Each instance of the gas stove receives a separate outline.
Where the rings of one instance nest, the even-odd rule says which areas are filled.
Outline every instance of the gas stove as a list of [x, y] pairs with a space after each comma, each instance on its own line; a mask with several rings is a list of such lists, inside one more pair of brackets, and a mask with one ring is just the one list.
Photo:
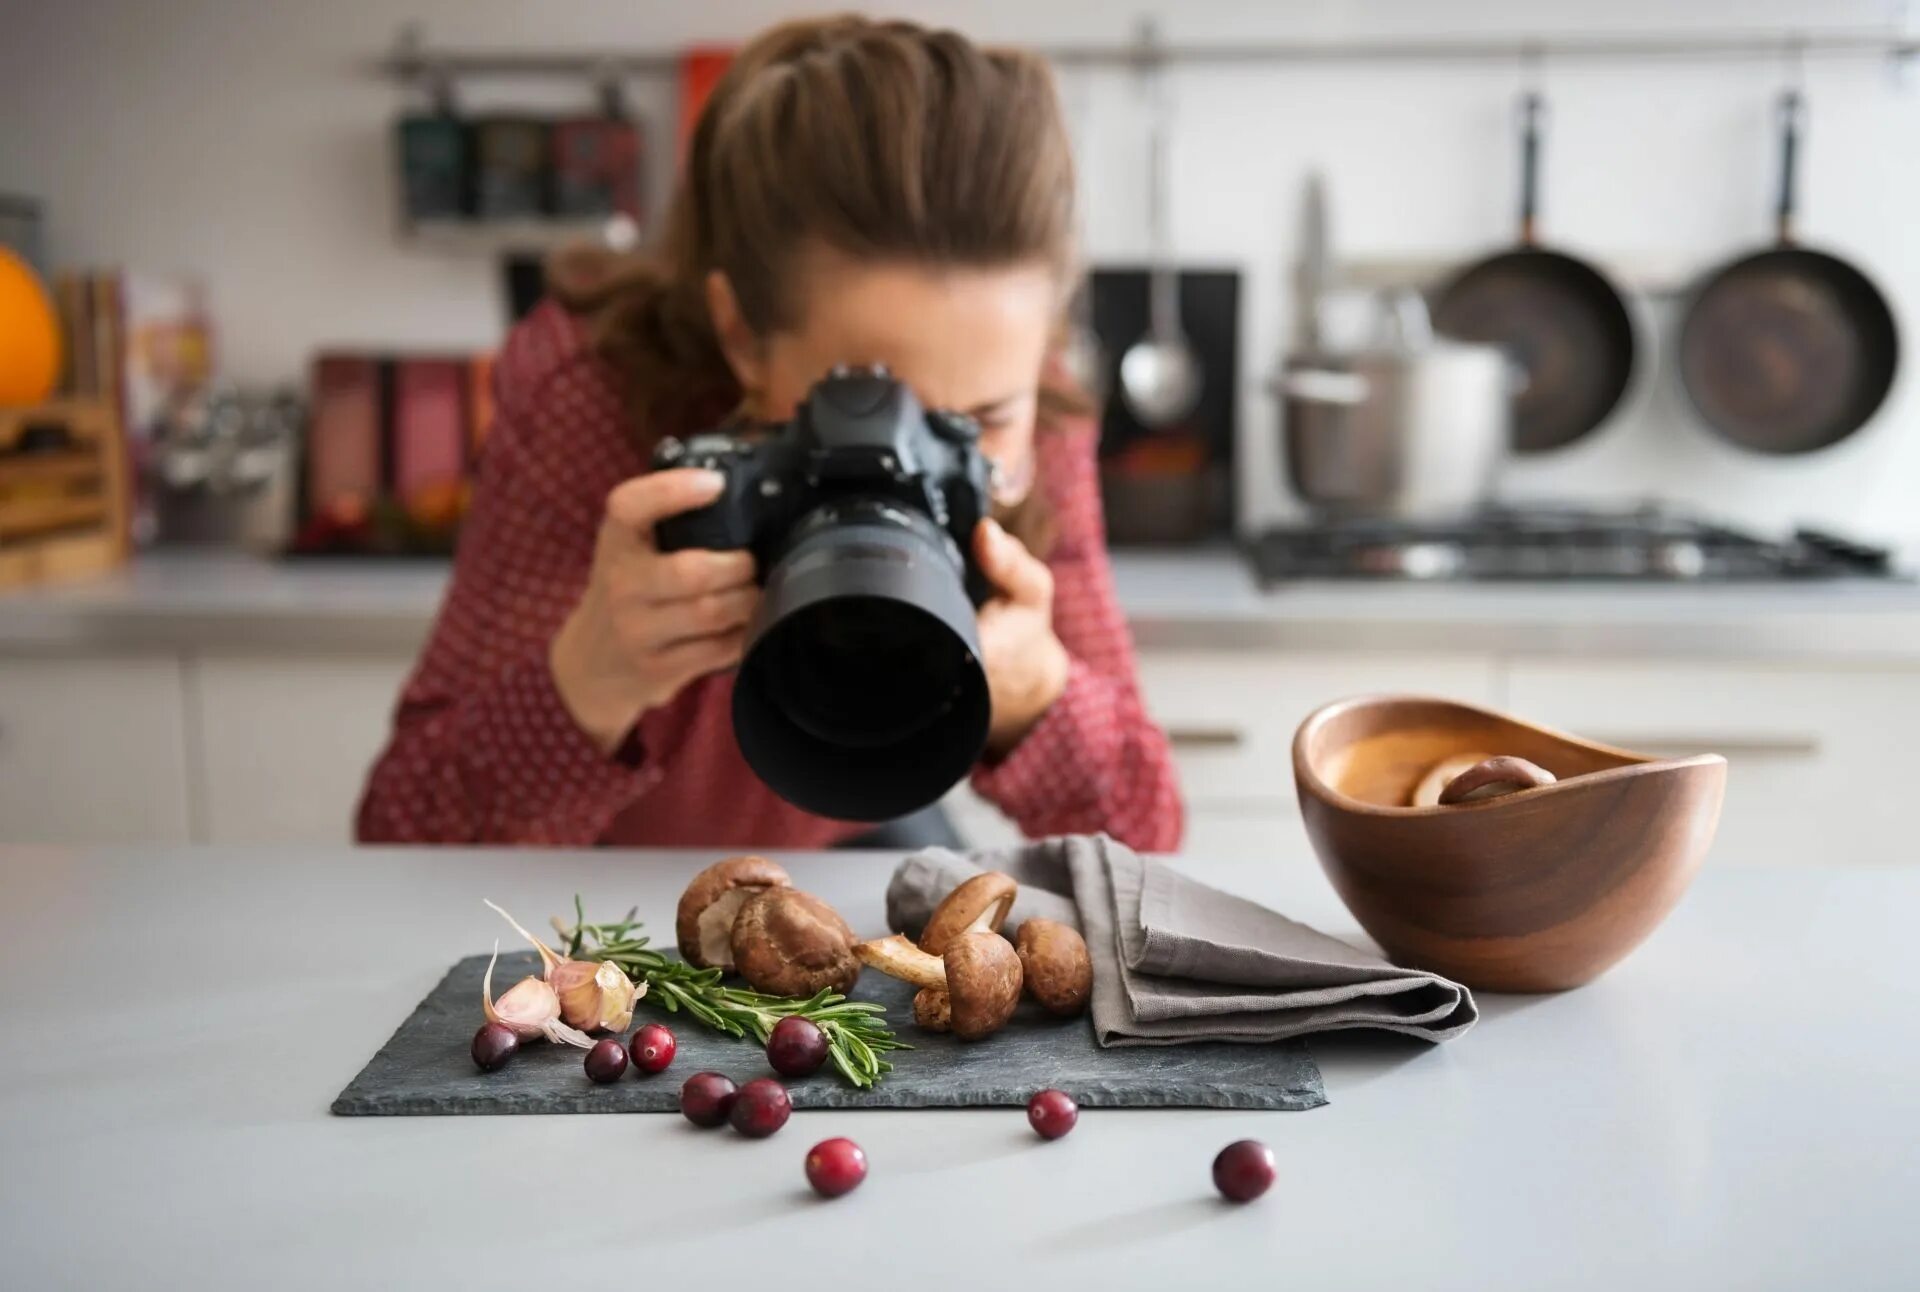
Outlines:
[[1247, 551], [1261, 582], [1269, 586], [1290, 581], [1389, 579], [1443, 581], [1773, 582], [1813, 580], [1906, 578], [1887, 549], [1862, 545], [1823, 531], [1801, 528], [1786, 537], [1762, 537], [1657, 505], [1621, 511], [1550, 507], [1492, 508], [1453, 520], [1417, 521], [1350, 518], [1270, 531], [1253, 540]]

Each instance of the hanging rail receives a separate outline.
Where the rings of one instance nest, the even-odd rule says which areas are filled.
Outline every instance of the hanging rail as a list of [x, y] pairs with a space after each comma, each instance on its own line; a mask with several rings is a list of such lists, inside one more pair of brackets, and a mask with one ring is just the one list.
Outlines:
[[[1920, 36], [1861, 32], [1772, 30], [1700, 35], [1627, 33], [1500, 38], [1375, 38], [1172, 42], [1147, 48], [1138, 41], [1034, 46], [1060, 66], [1137, 67], [1145, 58], [1207, 65], [1336, 62], [1460, 62], [1509, 63], [1530, 59], [1557, 62], [1778, 60], [1789, 54], [1810, 59], [1908, 59], [1920, 52]], [[681, 55], [659, 50], [494, 50], [428, 47], [418, 27], [405, 28], [393, 51], [377, 64], [390, 77], [417, 78], [429, 75], [597, 77], [613, 72], [641, 75], [674, 72]]]

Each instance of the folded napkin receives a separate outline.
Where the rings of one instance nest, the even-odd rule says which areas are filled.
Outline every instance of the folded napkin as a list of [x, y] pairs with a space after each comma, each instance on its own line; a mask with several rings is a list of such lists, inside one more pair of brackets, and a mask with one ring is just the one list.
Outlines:
[[935, 847], [911, 855], [897, 868], [887, 891], [887, 914], [892, 929], [916, 935], [943, 897], [965, 879], [986, 869], [1007, 872], [1021, 887], [1006, 924], [1010, 934], [1024, 918], [1047, 917], [1078, 926], [1088, 944], [1094, 972], [1092, 1017], [1100, 1045], [1167, 1045], [1209, 1040], [1265, 1042], [1338, 1029], [1369, 1028], [1399, 1032], [1436, 1042], [1456, 1037], [1474, 1024], [1478, 1011], [1466, 987], [1431, 973], [1397, 966], [1244, 899], [1213, 889], [1104, 836], [1067, 836], [1004, 849], [963, 854]]

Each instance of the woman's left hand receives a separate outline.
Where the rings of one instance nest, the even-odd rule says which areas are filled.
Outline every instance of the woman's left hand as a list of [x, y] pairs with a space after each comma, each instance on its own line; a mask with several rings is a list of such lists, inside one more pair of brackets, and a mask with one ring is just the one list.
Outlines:
[[977, 622], [990, 693], [992, 711], [987, 751], [996, 757], [1006, 755], [1033, 728], [1066, 688], [1069, 668], [1068, 654], [1051, 627], [1053, 580], [1051, 570], [994, 520], [986, 519], [978, 526], [975, 536], [976, 555], [984, 575], [1000, 594], [981, 606]]

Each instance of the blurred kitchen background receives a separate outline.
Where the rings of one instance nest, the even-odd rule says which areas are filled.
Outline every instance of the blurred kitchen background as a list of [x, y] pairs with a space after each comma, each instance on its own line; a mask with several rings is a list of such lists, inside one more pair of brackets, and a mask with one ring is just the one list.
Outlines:
[[[1912, 304], [1920, 299], [1920, 16], [1903, 3], [1398, 2], [1136, 5], [963, 0], [891, 5], [891, 12], [1054, 53], [1078, 150], [1091, 289], [1077, 311], [1107, 403], [1103, 471], [1121, 595], [1139, 638], [1149, 702], [1173, 735], [1191, 803], [1191, 849], [1251, 854], [1294, 823], [1288, 740], [1300, 715], [1340, 693], [1415, 689], [1486, 702], [1636, 749], [1727, 752], [1734, 784], [1715, 857], [1738, 862], [1744, 840], [1792, 838], [1809, 859], [1904, 860], [1896, 818], [1907, 774], [1898, 716], [1920, 712], [1920, 393], [1911, 377]], [[804, 7], [781, 3], [239, 2], [25, 1], [0, 29], [0, 447], [0, 840], [336, 841], [437, 599], [489, 415], [488, 355], [539, 291], [540, 256], [568, 239], [645, 240], [671, 186], [680, 136], [731, 44]], [[1716, 267], [1774, 244], [1784, 125], [1796, 132], [1793, 234], [1830, 256], [1775, 257], [1703, 290]], [[1519, 241], [1524, 126], [1536, 125], [1538, 242], [1567, 255], [1482, 262]], [[962, 792], [953, 806], [976, 839], [1006, 826]]]

